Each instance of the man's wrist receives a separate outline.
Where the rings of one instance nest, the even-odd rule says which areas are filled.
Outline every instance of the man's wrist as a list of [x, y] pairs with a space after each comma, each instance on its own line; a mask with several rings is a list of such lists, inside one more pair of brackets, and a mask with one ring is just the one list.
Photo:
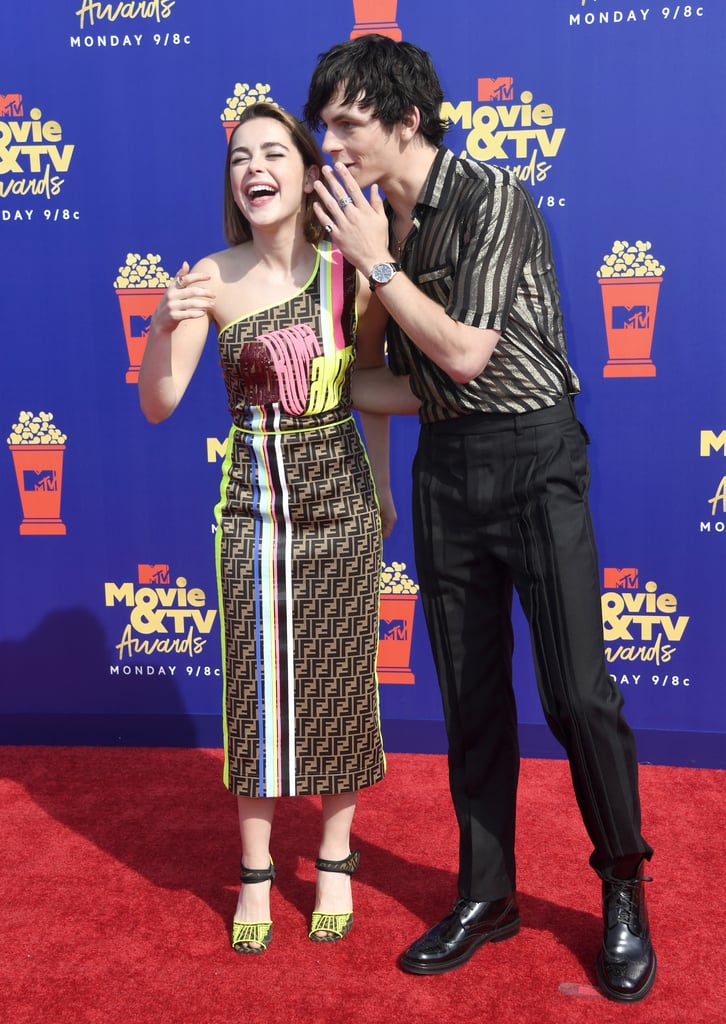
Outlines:
[[371, 291], [375, 291], [379, 287], [383, 286], [390, 282], [395, 275], [402, 269], [400, 264], [389, 259], [390, 260], [379, 262], [374, 264], [368, 274], [368, 280]]

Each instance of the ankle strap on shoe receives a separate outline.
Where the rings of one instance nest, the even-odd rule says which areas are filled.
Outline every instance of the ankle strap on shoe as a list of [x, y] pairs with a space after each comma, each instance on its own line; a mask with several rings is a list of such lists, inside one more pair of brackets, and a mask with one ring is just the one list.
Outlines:
[[347, 857], [339, 861], [332, 861], [318, 858], [315, 863], [316, 870], [322, 871], [340, 873], [351, 875], [356, 871], [359, 865], [360, 857], [360, 851], [357, 849], [350, 853]]
[[252, 884], [267, 881], [273, 882], [276, 875], [276, 870], [272, 861], [267, 869], [251, 869], [245, 868], [242, 860], [240, 863], [240, 879], [243, 884]]

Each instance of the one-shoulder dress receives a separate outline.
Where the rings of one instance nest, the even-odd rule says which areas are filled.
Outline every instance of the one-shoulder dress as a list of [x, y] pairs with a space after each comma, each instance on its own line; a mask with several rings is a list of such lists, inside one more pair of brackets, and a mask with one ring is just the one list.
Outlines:
[[217, 339], [232, 421], [223, 464], [215, 546], [223, 652], [224, 702], [224, 782], [235, 795], [257, 797], [347, 793], [375, 784], [385, 774], [376, 677], [382, 537], [377, 499], [368, 460], [350, 408], [349, 385], [354, 354], [355, 271], [329, 242], [318, 245], [315, 270], [305, 286], [286, 300], [222, 327]]

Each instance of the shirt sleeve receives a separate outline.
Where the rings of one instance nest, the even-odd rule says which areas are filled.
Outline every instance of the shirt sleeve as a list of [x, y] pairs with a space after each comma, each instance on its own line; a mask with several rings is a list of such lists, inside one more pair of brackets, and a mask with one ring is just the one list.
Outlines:
[[522, 270], [535, 242], [536, 228], [526, 199], [516, 182], [499, 184], [481, 194], [462, 220], [459, 235], [459, 250], [455, 265], [453, 286], [446, 313], [454, 319], [471, 326], [502, 331], [506, 326], [521, 278]]

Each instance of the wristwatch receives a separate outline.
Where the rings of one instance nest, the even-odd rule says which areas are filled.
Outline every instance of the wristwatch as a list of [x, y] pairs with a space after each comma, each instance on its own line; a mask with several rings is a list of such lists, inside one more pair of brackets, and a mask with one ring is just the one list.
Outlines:
[[372, 269], [368, 278], [371, 291], [375, 291], [376, 287], [387, 283], [391, 280], [395, 273], [402, 269], [400, 264], [395, 262], [376, 263]]

